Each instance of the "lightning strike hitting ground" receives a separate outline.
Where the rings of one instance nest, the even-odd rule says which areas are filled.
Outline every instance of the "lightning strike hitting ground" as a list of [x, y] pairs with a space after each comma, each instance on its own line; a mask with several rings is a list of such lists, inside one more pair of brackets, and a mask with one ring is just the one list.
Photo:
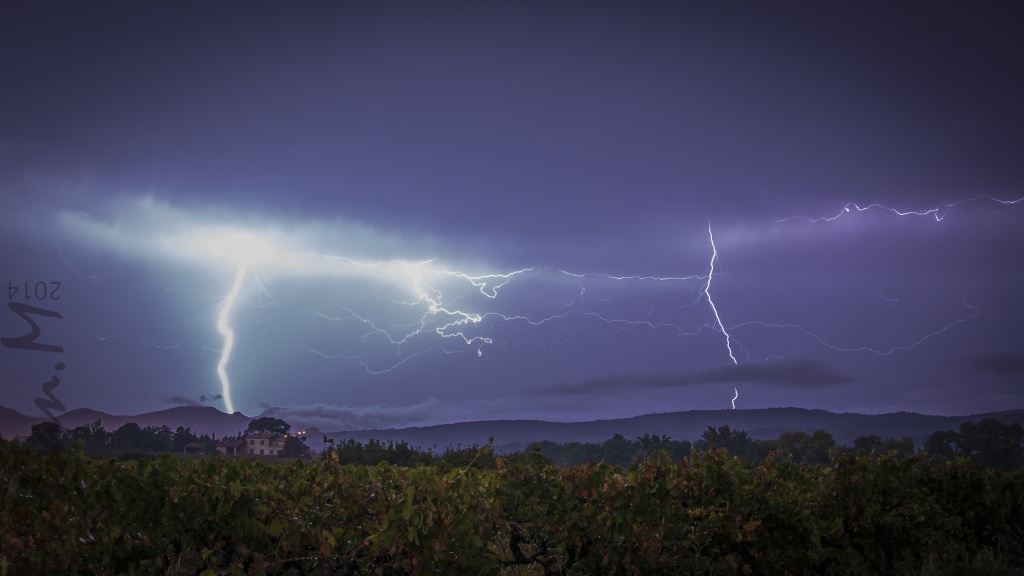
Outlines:
[[236, 234], [217, 238], [206, 245], [207, 249], [218, 256], [232, 260], [238, 265], [231, 290], [221, 304], [217, 322], [217, 329], [224, 338], [224, 346], [217, 367], [217, 373], [221, 382], [224, 405], [228, 413], [234, 413], [229, 380], [226, 369], [234, 346], [234, 332], [230, 324], [230, 315], [247, 272], [252, 265], [270, 258], [273, 252], [264, 241], [247, 234]]
[[238, 269], [231, 289], [220, 307], [217, 323], [217, 329], [224, 338], [224, 347], [219, 361], [217, 365], [217, 372], [222, 385], [222, 395], [227, 413], [234, 413], [233, 403], [231, 399], [230, 382], [226, 370], [234, 345], [234, 332], [230, 325], [230, 315], [247, 270], [248, 265], [241, 265]]

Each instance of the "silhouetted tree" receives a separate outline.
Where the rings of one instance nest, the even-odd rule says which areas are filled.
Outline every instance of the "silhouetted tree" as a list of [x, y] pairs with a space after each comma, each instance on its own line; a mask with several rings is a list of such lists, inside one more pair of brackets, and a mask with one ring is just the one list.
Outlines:
[[1004, 470], [1018, 470], [1024, 465], [1024, 430], [1019, 423], [1006, 424], [994, 419], [984, 419], [977, 423], [968, 421], [960, 425], [958, 433], [951, 430], [933, 433], [926, 441], [925, 450], [932, 456], [938, 458], [951, 458], [955, 456], [967, 457], [979, 465]]
[[724, 448], [730, 455], [746, 459], [751, 455], [754, 443], [747, 432], [742, 430], [733, 430], [727, 425], [716, 428], [710, 425], [694, 445], [699, 451], [703, 452], [713, 447], [718, 448]]
[[132, 422], [128, 422], [112, 432], [110, 436], [110, 444], [112, 449], [119, 450], [130, 450], [138, 447], [142, 438], [141, 427], [136, 423]]
[[175, 452], [182, 452], [187, 444], [199, 441], [199, 438], [192, 434], [189, 427], [178, 426], [175, 431], [171, 441], [171, 450]]
[[305, 444], [306, 436], [296, 436], [292, 435], [287, 437], [286, 436], [284, 449], [280, 452], [282, 457], [289, 457], [293, 458], [306, 456], [308, 453], [308, 449]]
[[1024, 430], [1019, 423], [1006, 424], [994, 419], [984, 419], [977, 423], [967, 421], [960, 426], [959, 445], [962, 454], [969, 457], [976, 463], [983, 466], [1007, 470], [1018, 470], [1024, 463], [1024, 452], [1021, 445], [1024, 440]]
[[882, 438], [876, 435], [866, 435], [857, 437], [853, 443], [853, 450], [865, 453], [871, 455], [879, 455], [895, 452], [897, 456], [902, 458], [909, 457], [914, 455], [914, 440], [910, 437], [904, 437], [899, 440], [892, 438], [883, 440]]
[[153, 452], [166, 452], [172, 450], [173, 436], [174, 434], [167, 425], [163, 425], [158, 427], [152, 426], [147, 426], [140, 431], [140, 444], [136, 446], [148, 451]]
[[931, 456], [936, 459], [952, 459], [957, 455], [958, 451], [959, 435], [956, 431], [950, 430], [938, 431], [930, 435], [926, 440], [924, 446], [924, 450]]
[[825, 464], [831, 461], [831, 451], [837, 445], [831, 434], [824, 430], [818, 429], [810, 435], [801, 431], [784, 433], [779, 436], [778, 445], [780, 449], [791, 454], [795, 462], [805, 462], [811, 464]]
[[58, 452], [64, 450], [60, 438], [61, 429], [60, 425], [52, 421], [44, 421], [31, 427], [31, 435], [29, 439], [30, 444], [41, 450], [57, 451]]
[[290, 424], [279, 418], [267, 417], [261, 417], [255, 419], [250, 422], [246, 430], [245, 434], [262, 432], [283, 435], [288, 434], [291, 428]]
[[86, 452], [95, 452], [103, 450], [107, 447], [110, 435], [103, 429], [101, 421], [98, 419], [90, 424], [82, 425], [72, 429], [65, 430], [62, 435], [66, 442], [71, 445], [80, 440]]

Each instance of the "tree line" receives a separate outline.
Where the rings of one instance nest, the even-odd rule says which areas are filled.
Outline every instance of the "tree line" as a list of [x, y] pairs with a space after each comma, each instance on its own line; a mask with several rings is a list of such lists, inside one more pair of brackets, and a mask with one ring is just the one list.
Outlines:
[[[190, 427], [178, 426], [174, 431], [168, 426], [143, 426], [129, 421], [113, 431], [107, 431], [102, 425], [102, 420], [98, 419], [91, 423], [71, 428], [63, 427], [49, 420], [32, 426], [32, 435], [25, 440], [25, 444], [38, 450], [45, 451], [54, 448], [68, 448], [77, 447], [88, 455], [116, 456], [126, 459], [151, 458], [160, 453], [182, 453], [187, 445], [202, 445], [195, 451], [205, 454], [212, 454], [216, 452], [217, 439], [214, 435], [193, 433]], [[235, 438], [258, 432], [263, 432], [286, 436], [285, 453], [297, 456], [303, 452], [298, 446], [304, 444], [306, 438], [289, 435], [292, 426], [278, 418], [262, 417], [251, 420], [243, 434], [241, 430]], [[59, 443], [53, 446], [53, 438]]]
[[[820, 429], [808, 434], [802, 431], [785, 432], [775, 439], [753, 439], [747, 432], [726, 426], [709, 426], [697, 441], [674, 440], [669, 437], [646, 434], [631, 441], [619, 434], [601, 443], [572, 442], [558, 443], [548, 441], [533, 443], [530, 448], [541, 452], [559, 466], [572, 467], [593, 461], [625, 466], [644, 460], [652, 453], [664, 452], [675, 461], [684, 458], [693, 450], [702, 453], [714, 448], [722, 448], [748, 466], [755, 466], [773, 454], [781, 454], [792, 458], [795, 463], [826, 464], [838, 455], [857, 453], [877, 456], [883, 454], [903, 458], [914, 456], [917, 452], [913, 438], [883, 438], [877, 435], [863, 435], [854, 439], [852, 446], [840, 445], [828, 431]], [[1024, 430], [1019, 423], [1006, 424], [994, 419], [984, 419], [979, 422], [965, 422], [958, 429], [934, 432], [926, 440], [922, 450], [935, 460], [951, 460], [962, 456], [984, 467], [1005, 470], [1017, 470], [1024, 466]]]
[[51, 439], [57, 439], [60, 445], [67, 448], [78, 447], [88, 455], [118, 455], [129, 457], [134, 455], [153, 454], [169, 452], [183, 452], [186, 445], [196, 443], [203, 444], [202, 452], [207, 453], [215, 452], [216, 440], [214, 436], [205, 433], [197, 435], [191, 431], [190, 427], [178, 427], [174, 430], [167, 426], [142, 426], [133, 422], [129, 422], [112, 431], [105, 430], [102, 425], [99, 419], [91, 423], [72, 428], [62, 427], [51, 421], [43, 422], [32, 427], [32, 434], [23, 442], [27, 445], [43, 452], [53, 447]]
[[[877, 435], [858, 436], [850, 446], [840, 445], [826, 430], [785, 432], [775, 439], [753, 439], [747, 432], [726, 426], [709, 426], [696, 441], [675, 440], [665, 435], [645, 434], [630, 440], [617, 433], [604, 442], [533, 442], [525, 451], [503, 455], [503, 459], [542, 458], [560, 467], [572, 467], [592, 462], [626, 466], [643, 461], [651, 455], [661, 453], [675, 461], [685, 458], [695, 449], [700, 454], [719, 447], [748, 466], [755, 466], [771, 455], [785, 455], [797, 463], [826, 464], [839, 455], [850, 453], [877, 455], [887, 454], [900, 458], [914, 456], [917, 452], [913, 438], [883, 438]], [[79, 446], [86, 454], [119, 456], [123, 458], [152, 457], [161, 452], [182, 452], [187, 444], [202, 444], [201, 453], [216, 452], [216, 439], [208, 434], [195, 435], [188, 427], [146, 426], [128, 423], [108, 433], [98, 420], [90, 424], [68, 429], [47, 421], [35, 426], [26, 444], [44, 450], [43, 437], [58, 438], [65, 447]], [[956, 430], [937, 431], [927, 438], [922, 449], [934, 460], [948, 460], [963, 457], [985, 467], [1004, 470], [1018, 470], [1024, 466], [1024, 430], [1019, 423], [1006, 424], [994, 419], [984, 419], [979, 422], [965, 422]], [[425, 465], [494, 467], [496, 460], [488, 445], [448, 446], [442, 450], [422, 449], [404, 442], [370, 440], [365, 444], [350, 438], [339, 442], [325, 438], [325, 455], [332, 454], [343, 464], [374, 465], [381, 462], [408, 467]], [[243, 435], [255, 432], [266, 432], [287, 436], [292, 446], [285, 453], [295, 456], [303, 453], [305, 436], [288, 435], [292, 427], [282, 419], [263, 417], [252, 420]]]

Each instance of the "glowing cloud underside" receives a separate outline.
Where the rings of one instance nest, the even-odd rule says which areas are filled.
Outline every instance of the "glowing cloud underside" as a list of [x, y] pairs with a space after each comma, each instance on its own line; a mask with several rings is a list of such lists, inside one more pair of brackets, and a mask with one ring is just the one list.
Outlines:
[[217, 238], [209, 242], [206, 247], [211, 253], [235, 262], [238, 265], [232, 287], [222, 304], [217, 323], [217, 329], [224, 338], [224, 345], [217, 371], [222, 387], [222, 394], [226, 410], [229, 414], [234, 412], [230, 391], [230, 383], [226, 369], [234, 344], [234, 332], [229, 323], [231, 311], [236, 300], [246, 273], [251, 265], [269, 259], [273, 252], [267, 243], [249, 234], [240, 233]]
[[213, 254], [233, 261], [243, 267], [269, 259], [272, 255], [272, 250], [266, 242], [249, 234], [240, 233], [223, 236], [210, 241], [205, 247]]
[[[388, 372], [432, 350], [449, 353], [474, 350], [477, 355], [498, 336], [511, 343], [534, 343], [548, 353], [577, 330], [557, 332], [559, 323], [585, 321], [616, 330], [643, 329], [674, 336], [697, 337], [709, 332], [722, 343], [723, 362], [771, 362], [784, 354], [752, 352], [752, 344], [744, 342], [749, 332], [788, 333], [803, 344], [834, 352], [890, 356], [913, 348], [987, 314], [964, 301], [965, 310], [924, 318], [930, 326], [880, 347], [837, 343], [799, 324], [751, 319], [729, 325], [712, 296], [712, 285], [719, 268], [718, 251], [709, 221], [706, 235], [711, 251], [705, 274], [678, 277], [622, 276], [599, 272], [578, 273], [561, 269], [529, 268], [478, 275], [448, 268], [435, 260], [410, 261], [402, 260], [362, 261], [348, 254], [288, 251], [315, 239], [312, 245], [378, 245], [406, 249], [404, 242], [392, 246], [388, 237], [356, 225], [325, 226], [315, 222], [296, 232], [283, 234], [277, 229], [275, 247], [253, 234], [227, 231], [229, 224], [212, 221], [145, 199], [134, 212], [123, 217], [131, 226], [104, 223], [82, 213], [61, 212], [69, 229], [106, 248], [150, 262], [154, 252], [190, 262], [212, 259], [234, 273], [234, 281], [217, 311], [216, 326], [225, 343], [217, 367], [226, 410], [234, 412], [227, 369], [233, 350], [235, 333], [230, 324], [235, 304], [250, 269], [261, 291], [258, 264], [273, 259], [277, 273], [331, 275], [384, 286], [371, 294], [354, 294], [325, 312], [312, 305], [307, 311], [321, 320], [359, 327], [363, 332], [353, 343], [355, 351], [332, 344], [335, 350], [296, 347], [321, 357], [358, 363], [370, 376]], [[869, 211], [900, 218], [928, 216], [940, 222], [955, 210], [969, 205], [1024, 206], [1024, 198], [1004, 200], [988, 196], [977, 196], [938, 206], [904, 212], [879, 204], [846, 204], [837, 215], [814, 218], [794, 215], [774, 222], [801, 220], [823, 224]], [[533, 282], [552, 290], [524, 304], [516, 299], [518, 284]], [[878, 295], [895, 312], [903, 300], [888, 292]], [[632, 298], [633, 289], [648, 291], [661, 308], [645, 305], [649, 298]], [[622, 309], [603, 305], [618, 294], [629, 295]], [[432, 336], [443, 339], [439, 346], [428, 348], [417, 341]], [[677, 308], [675, 300], [657, 300], [665, 293], [685, 301]], [[764, 334], [755, 334], [754, 346], [765, 347]], [[157, 348], [176, 348], [180, 342], [166, 346], [141, 341]], [[361, 352], [364, 347], [375, 348], [371, 358]], [[733, 409], [739, 397], [738, 387], [734, 386]], [[692, 313], [699, 307], [706, 307], [706, 315]]]

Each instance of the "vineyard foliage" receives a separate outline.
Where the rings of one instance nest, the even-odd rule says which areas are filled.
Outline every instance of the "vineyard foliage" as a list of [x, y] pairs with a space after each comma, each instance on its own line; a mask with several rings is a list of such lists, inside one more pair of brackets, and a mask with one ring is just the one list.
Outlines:
[[661, 451], [630, 467], [595, 463], [563, 469], [538, 456], [507, 461], [495, 457], [491, 467], [345, 465], [329, 450], [320, 460], [279, 463], [216, 456], [186, 461], [167, 455], [151, 460], [125, 461], [91, 458], [76, 450], [44, 454], [0, 440], [2, 503], [0, 507], [0, 573], [5, 574], [752, 574], [918, 574], [927, 567], [968, 566], [982, 558], [1018, 565], [1024, 550], [1024, 476], [1020, 473], [982, 468], [965, 459], [935, 462], [924, 455], [908, 458], [846, 454], [822, 466], [796, 462], [777, 453], [753, 468], [716, 449], [674, 461]]

